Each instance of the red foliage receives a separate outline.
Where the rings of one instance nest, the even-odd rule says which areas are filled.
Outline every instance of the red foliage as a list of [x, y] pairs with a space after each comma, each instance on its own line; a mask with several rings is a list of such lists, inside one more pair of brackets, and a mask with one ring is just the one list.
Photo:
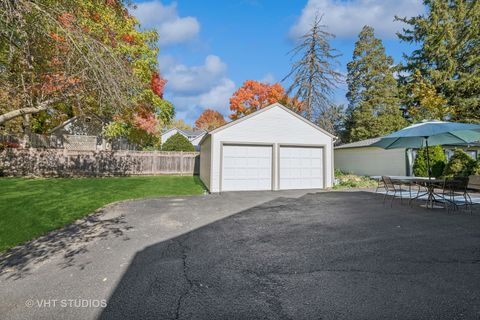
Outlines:
[[158, 133], [158, 122], [154, 114], [152, 113], [145, 113], [141, 112], [143, 113], [139, 113], [134, 116], [133, 123], [136, 127], [141, 129], [145, 131], [150, 134], [154, 135]]
[[74, 20], [75, 22], [75, 18], [72, 14], [68, 13], [62, 13], [59, 17], [58, 15], [58, 20], [62, 25], [63, 27], [68, 28], [72, 27]]
[[127, 43], [130, 44], [134, 44], [136, 41], [135, 37], [132, 35], [126, 34], [122, 36], [122, 40]]
[[226, 123], [226, 122], [222, 114], [217, 111], [210, 109], [206, 109], [199, 117], [195, 122], [195, 126], [197, 129], [201, 129], [209, 131], [214, 129]]
[[278, 83], [272, 84], [272, 85], [252, 80], [247, 80], [232, 96], [230, 99], [230, 109], [233, 113], [229, 117], [234, 120], [242, 116], [246, 115], [263, 108], [271, 104], [278, 102], [297, 112], [301, 111], [303, 107], [302, 103], [296, 99], [290, 98], [286, 93], [284, 88]]
[[159, 73], [155, 73], [152, 75], [151, 82], [151, 90], [158, 96], [163, 99], [164, 88], [167, 81], [160, 76]]

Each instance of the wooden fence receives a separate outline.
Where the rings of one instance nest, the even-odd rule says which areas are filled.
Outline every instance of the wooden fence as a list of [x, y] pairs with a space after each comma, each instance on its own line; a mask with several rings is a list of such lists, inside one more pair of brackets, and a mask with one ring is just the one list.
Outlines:
[[50, 149], [32, 149], [6, 149], [0, 153], [0, 168], [6, 176], [105, 176], [128, 175], [195, 175], [199, 173], [199, 152], [173, 152], [151, 151], [93, 151]]

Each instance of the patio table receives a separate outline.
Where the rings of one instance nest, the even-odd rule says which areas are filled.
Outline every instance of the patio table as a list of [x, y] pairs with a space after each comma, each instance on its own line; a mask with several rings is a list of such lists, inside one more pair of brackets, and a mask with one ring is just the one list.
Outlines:
[[435, 190], [437, 188], [442, 188], [444, 183], [444, 179], [440, 179], [432, 178], [430, 179], [422, 177], [413, 177], [409, 180], [418, 185], [422, 186], [426, 188], [426, 192], [419, 194], [415, 197], [411, 198], [410, 201], [414, 200], [427, 195], [427, 199], [426, 208], [430, 208], [428, 204], [431, 204], [431, 208], [434, 208], [434, 202], [442, 203], [442, 204], [446, 201], [450, 201], [441, 194], [436, 193]]

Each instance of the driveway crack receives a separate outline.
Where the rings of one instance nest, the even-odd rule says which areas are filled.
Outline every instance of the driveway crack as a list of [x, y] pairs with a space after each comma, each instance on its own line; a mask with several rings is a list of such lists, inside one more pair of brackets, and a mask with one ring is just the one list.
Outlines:
[[183, 243], [187, 240], [186, 239], [182, 240], [177, 240], [177, 241], [182, 249], [182, 273], [185, 280], [187, 284], [187, 288], [184, 291], [179, 297], [177, 301], [176, 309], [175, 314], [175, 319], [179, 319], [181, 311], [182, 303], [185, 297], [189, 294], [191, 290], [194, 285], [193, 281], [189, 278], [187, 268], [188, 270], [187, 263], [187, 249], [190, 249]]

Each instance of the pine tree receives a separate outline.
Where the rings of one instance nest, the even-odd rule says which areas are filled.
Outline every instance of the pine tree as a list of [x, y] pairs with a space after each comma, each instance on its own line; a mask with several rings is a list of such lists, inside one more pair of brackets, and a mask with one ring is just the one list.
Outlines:
[[398, 35], [401, 40], [409, 43], [413, 43], [420, 48], [413, 51], [411, 55], [407, 56], [406, 62], [401, 67], [407, 75], [401, 81], [410, 82], [416, 70], [420, 70], [423, 77], [429, 80], [439, 93], [445, 97], [450, 108], [450, 116], [452, 120], [470, 122], [480, 122], [480, 0], [424, 0], [425, 14], [410, 18], [395, 18], [410, 26]]
[[287, 89], [287, 95], [295, 91], [294, 99], [302, 101], [304, 113], [307, 118], [313, 121], [322, 113], [326, 111], [332, 106], [331, 99], [334, 90], [337, 86], [341, 79], [341, 74], [335, 70], [334, 66], [339, 55], [335, 49], [331, 47], [329, 40], [335, 37], [334, 35], [325, 31], [326, 26], [321, 24], [321, 18], [317, 14], [310, 30], [300, 38], [301, 42], [298, 46], [291, 51], [292, 59], [301, 54], [300, 60], [293, 63], [291, 71], [282, 81], [288, 78], [293, 77], [292, 85]]
[[373, 28], [369, 26], [364, 26], [355, 45], [352, 61], [347, 64], [348, 73], [347, 78], [348, 89], [347, 98], [349, 102], [347, 128], [347, 139], [352, 142], [383, 135], [402, 128], [407, 124], [402, 115], [397, 89], [397, 83], [393, 75], [392, 67], [393, 59], [385, 54], [385, 49], [381, 41], [375, 37]]

